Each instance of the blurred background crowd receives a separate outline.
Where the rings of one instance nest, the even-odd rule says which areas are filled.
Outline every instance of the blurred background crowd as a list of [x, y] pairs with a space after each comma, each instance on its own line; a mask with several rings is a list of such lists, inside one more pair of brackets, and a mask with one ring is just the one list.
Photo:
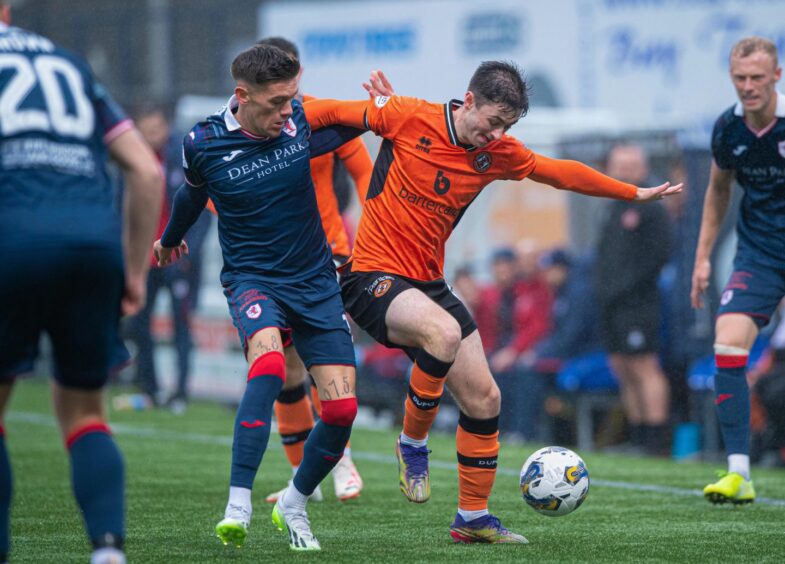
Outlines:
[[[727, 51], [733, 41], [751, 32], [771, 37], [785, 56], [785, 25], [776, 2], [559, 0], [543, 4], [499, 0], [491, 9], [469, 1], [381, 2], [261, 2], [257, 0], [148, 0], [137, 2], [106, 0], [20, 0], [14, 4], [15, 25], [34, 30], [85, 56], [102, 82], [131, 114], [167, 173], [161, 228], [166, 224], [173, 194], [182, 182], [181, 137], [196, 121], [218, 109], [230, 94], [229, 63], [238, 52], [263, 36], [282, 35], [302, 47], [305, 93], [340, 98], [361, 98], [360, 84], [374, 67], [384, 69], [398, 93], [436, 99], [461, 98], [469, 72], [483, 59], [513, 59], [525, 69], [532, 86], [532, 110], [511, 132], [540, 153], [583, 161], [622, 181], [650, 187], [666, 180], [685, 183], [684, 194], [647, 207], [567, 195], [531, 182], [500, 182], [488, 188], [467, 213], [448, 246], [446, 277], [476, 318], [488, 360], [503, 394], [501, 429], [506, 439], [678, 457], [713, 456], [722, 449], [712, 402], [713, 316], [735, 246], [733, 213], [726, 221], [715, 260], [716, 272], [707, 310], [691, 309], [689, 291], [702, 204], [710, 162], [708, 136], [714, 117], [735, 101], [727, 76]], [[220, 258], [213, 216], [206, 211], [187, 239], [192, 253], [180, 263], [149, 271], [147, 308], [124, 326], [134, 362], [116, 377], [131, 392], [114, 398], [116, 409], [165, 408], [180, 414], [194, 398], [233, 402], [240, 396], [245, 368], [218, 281]], [[754, 461], [785, 466], [785, 326], [777, 317], [763, 333], [752, 355]], [[359, 365], [358, 396], [367, 424], [397, 423], [401, 417], [410, 362], [402, 352], [386, 349], [354, 330]], [[337, 196], [348, 226], [355, 226], [360, 210], [350, 176], [337, 160], [334, 173]], [[451, 429], [458, 414], [446, 403], [436, 424]], [[363, 136], [375, 156], [378, 139]]]

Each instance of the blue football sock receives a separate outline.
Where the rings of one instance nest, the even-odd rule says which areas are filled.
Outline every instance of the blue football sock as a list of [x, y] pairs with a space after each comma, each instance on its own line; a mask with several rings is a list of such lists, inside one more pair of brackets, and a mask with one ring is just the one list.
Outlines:
[[10, 546], [10, 530], [9, 521], [10, 507], [12, 496], [12, 476], [10, 463], [5, 443], [5, 435], [2, 426], [0, 426], [0, 558], [3, 558], [8, 554]]
[[350, 437], [352, 424], [357, 412], [357, 401], [355, 396], [336, 400], [322, 400], [321, 419], [314, 428], [304, 446], [304, 454], [302, 462], [293, 479], [293, 483], [297, 491], [307, 496], [311, 495], [315, 489], [324, 478], [340, 460], [343, 455], [344, 449]]
[[76, 431], [68, 438], [67, 443], [70, 458], [72, 484], [77, 503], [82, 512], [89, 537], [95, 547], [113, 546], [121, 549], [125, 532], [124, 527], [125, 510], [124, 501], [124, 466], [122, 456], [107, 426], [103, 424], [92, 424]]
[[268, 443], [274, 402], [282, 387], [285, 374], [285, 366], [282, 352], [273, 351], [260, 356], [250, 368], [246, 388], [236, 414], [233, 442], [230, 486], [252, 489], [254, 480]]
[[349, 439], [351, 432], [351, 426], [345, 426], [328, 424], [321, 420], [316, 424], [304, 446], [304, 454], [303, 459], [293, 479], [293, 483], [299, 492], [307, 496], [311, 495], [315, 489], [343, 456], [343, 451]]
[[727, 454], [749, 454], [750, 430], [750, 395], [746, 377], [746, 356], [718, 356], [717, 361], [718, 368], [715, 377], [715, 403]]

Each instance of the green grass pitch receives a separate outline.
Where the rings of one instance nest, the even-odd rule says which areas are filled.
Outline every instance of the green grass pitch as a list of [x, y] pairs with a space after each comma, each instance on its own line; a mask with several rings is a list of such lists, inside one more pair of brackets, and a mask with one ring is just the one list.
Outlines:
[[[182, 417], [165, 412], [112, 412], [111, 422], [126, 459], [128, 511], [127, 552], [130, 563], [252, 563], [281, 561], [342, 562], [781, 562], [785, 559], [785, 471], [754, 469], [754, 477], [760, 502], [745, 508], [711, 507], [698, 492], [714, 475], [717, 465], [583, 453], [593, 482], [588, 498], [581, 508], [567, 517], [550, 518], [534, 513], [520, 498], [516, 477], [522, 462], [539, 444], [513, 448], [502, 444], [499, 470], [490, 508], [506, 526], [527, 536], [530, 545], [506, 546], [453, 545], [447, 531], [457, 507], [454, 437], [444, 435], [432, 437], [432, 499], [424, 505], [411, 504], [398, 492], [393, 432], [355, 430], [351, 445], [366, 485], [361, 497], [342, 504], [333, 497], [331, 477], [324, 482], [325, 501], [308, 506], [312, 524], [323, 548], [322, 553], [296, 554], [289, 551], [286, 536], [273, 528], [264, 495], [280, 488], [291, 475], [277, 436], [273, 435], [254, 488], [254, 515], [247, 543], [240, 549], [222, 546], [212, 531], [222, 514], [227, 496], [233, 413], [223, 406], [195, 402]], [[12, 561], [16, 563], [86, 563], [89, 548], [70, 489], [67, 460], [52, 418], [47, 385], [39, 381], [24, 381], [16, 388], [5, 423], [14, 472], [15, 492], [12, 513]]]

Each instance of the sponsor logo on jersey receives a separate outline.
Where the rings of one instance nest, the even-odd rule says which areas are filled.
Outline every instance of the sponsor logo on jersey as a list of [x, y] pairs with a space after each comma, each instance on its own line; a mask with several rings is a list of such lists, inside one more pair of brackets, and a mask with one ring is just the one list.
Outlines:
[[492, 163], [492, 158], [489, 152], [481, 152], [474, 157], [473, 163], [473, 167], [477, 172], [482, 173], [488, 170]]
[[292, 118], [289, 118], [282, 128], [283, 133], [285, 133], [291, 137], [295, 137], [297, 133], [297, 127], [295, 123]]
[[734, 156], [739, 156], [743, 154], [747, 149], [747, 145], [738, 145], [738, 146], [734, 148], [732, 152]]
[[295, 141], [284, 147], [277, 148], [262, 155], [252, 161], [243, 163], [238, 163], [235, 167], [227, 168], [228, 179], [233, 181], [239, 179], [243, 182], [246, 175], [253, 174], [257, 178], [263, 178], [271, 174], [279, 172], [290, 167], [292, 163], [297, 161], [305, 155], [299, 154], [307, 150], [309, 146], [307, 142]]
[[784, 158], [785, 158], [785, 140], [778, 142], [778, 150], [780, 155]]
[[427, 154], [430, 152], [430, 146], [432, 145], [432, 141], [427, 137], [423, 136], [418, 140], [418, 144], [415, 145], [415, 149], [423, 152]]
[[728, 304], [732, 299], [734, 294], [733, 290], [727, 290], [725, 291], [724, 291], [721, 297], [721, 305], [724, 306]]
[[390, 99], [390, 97], [386, 96], [378, 96], [374, 99], [374, 103], [377, 108], [382, 108]]
[[384, 296], [389, 290], [391, 288], [394, 277], [390, 276], [381, 276], [376, 279], [367, 289], [370, 294], [377, 298]]
[[246, 314], [249, 319], [255, 319], [259, 318], [262, 312], [262, 307], [257, 303], [255, 303], [246, 310]]
[[[402, 187], [397, 194], [401, 198], [409, 204], [426, 210], [427, 211], [451, 217], [458, 217], [459, 211], [457, 208], [445, 205], [441, 203], [409, 191], [406, 187]], [[443, 190], [440, 194], [444, 194], [448, 190]]]
[[231, 161], [240, 154], [244, 152], [243, 150], [232, 150], [230, 154], [223, 157], [222, 159], [227, 162]]

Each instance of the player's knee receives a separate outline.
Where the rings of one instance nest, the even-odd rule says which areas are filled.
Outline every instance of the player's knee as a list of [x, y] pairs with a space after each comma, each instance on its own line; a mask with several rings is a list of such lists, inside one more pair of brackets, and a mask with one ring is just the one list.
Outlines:
[[484, 411], [494, 414], [498, 414], [500, 412], [501, 404], [501, 392], [497, 385], [494, 382], [493, 384], [484, 396]]
[[259, 356], [252, 362], [248, 372], [248, 380], [261, 376], [272, 376], [279, 377], [285, 384], [286, 378], [286, 370], [284, 356], [280, 351], [269, 351]]
[[468, 416], [478, 419], [486, 419], [499, 415], [501, 406], [501, 394], [497, 385], [491, 380], [488, 386], [484, 386], [468, 390], [464, 393], [460, 393], [456, 398], [462, 409]]
[[357, 401], [355, 397], [335, 400], [322, 400], [322, 409], [321, 418], [323, 422], [327, 424], [345, 427], [350, 427], [355, 419], [357, 412]]
[[461, 343], [461, 328], [457, 321], [451, 316], [447, 315], [439, 319], [431, 320], [427, 337], [426, 350], [432, 349], [431, 353], [438, 358], [449, 360], [454, 359], [457, 353]]

